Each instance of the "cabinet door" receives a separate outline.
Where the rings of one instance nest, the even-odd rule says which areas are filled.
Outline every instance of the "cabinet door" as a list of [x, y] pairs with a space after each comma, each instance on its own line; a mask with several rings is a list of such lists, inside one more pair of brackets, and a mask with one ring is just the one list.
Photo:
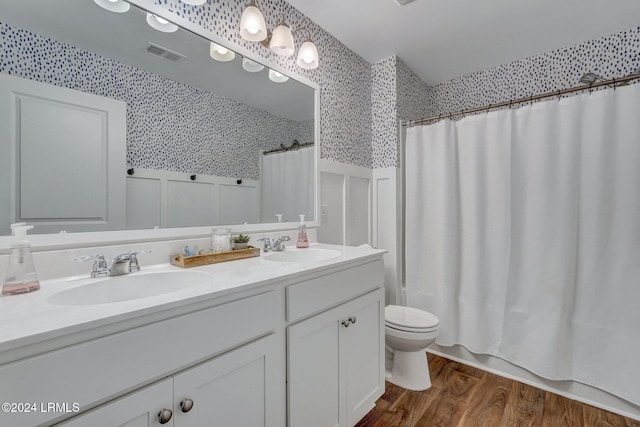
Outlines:
[[[173, 379], [170, 378], [127, 395], [112, 402], [107, 403], [85, 414], [80, 415], [58, 425], [60, 426], [69, 427], [137, 427], [160, 426], [159, 414], [161, 410], [172, 410], [173, 386]], [[174, 427], [173, 415], [163, 426], [167, 427]], [[169, 419], [169, 412], [164, 415]]]
[[346, 390], [346, 396], [347, 426], [353, 426], [368, 412], [375, 406], [375, 402], [384, 392], [384, 295], [383, 291], [379, 290], [362, 297], [346, 305], [347, 319], [351, 319], [349, 327], [341, 329], [340, 342], [341, 356], [344, 368], [344, 386]]
[[340, 366], [339, 355], [339, 337], [341, 325], [338, 320], [341, 315], [340, 307], [320, 314], [298, 324], [288, 327], [287, 331], [288, 343], [288, 399], [289, 427], [328, 427], [344, 425], [339, 421], [345, 417], [341, 415], [341, 403], [344, 399], [340, 386], [339, 375]]
[[384, 291], [379, 289], [352, 301], [341, 305], [288, 328], [288, 381], [289, 427], [303, 427], [352, 426], [374, 407], [376, 399], [384, 393]]
[[264, 426], [281, 427], [284, 423], [282, 419], [284, 412], [284, 396], [279, 396], [272, 390], [280, 390], [275, 382], [283, 380], [277, 376], [277, 357], [284, 357], [284, 352], [279, 347], [275, 335], [270, 335], [196, 366], [174, 377], [174, 410], [176, 427], [193, 426], [255, 427]]

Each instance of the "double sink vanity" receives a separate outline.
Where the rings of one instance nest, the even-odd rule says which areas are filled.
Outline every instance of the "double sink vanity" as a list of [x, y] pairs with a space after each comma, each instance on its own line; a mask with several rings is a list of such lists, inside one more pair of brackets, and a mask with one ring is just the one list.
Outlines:
[[269, 253], [254, 258], [187, 269], [164, 264], [142, 266], [142, 271], [120, 276], [92, 279], [87, 276], [41, 281], [42, 289], [34, 293], [0, 299], [0, 393], [2, 401], [13, 405], [0, 413], [0, 425], [129, 426], [351, 426], [361, 420], [384, 390], [384, 303], [382, 251], [367, 247], [349, 247], [315, 244], [309, 249]]

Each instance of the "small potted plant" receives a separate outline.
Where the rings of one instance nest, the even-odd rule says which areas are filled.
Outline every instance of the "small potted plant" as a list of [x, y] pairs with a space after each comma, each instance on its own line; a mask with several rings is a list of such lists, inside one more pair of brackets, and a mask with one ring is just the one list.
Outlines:
[[250, 239], [250, 236], [242, 234], [240, 234], [233, 237], [234, 249], [235, 250], [247, 249], [247, 246]]

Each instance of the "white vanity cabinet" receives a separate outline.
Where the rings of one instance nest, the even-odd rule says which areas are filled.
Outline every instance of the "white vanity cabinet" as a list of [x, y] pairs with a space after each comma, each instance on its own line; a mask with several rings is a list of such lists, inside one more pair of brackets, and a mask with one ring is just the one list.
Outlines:
[[279, 397], [268, 391], [276, 389], [277, 369], [278, 345], [274, 335], [270, 335], [193, 367], [111, 402], [104, 404], [89, 412], [75, 417], [59, 426], [70, 427], [142, 427], [163, 425], [177, 427], [194, 426], [215, 426], [237, 427], [252, 426], [279, 427]]
[[[34, 411], [30, 413], [0, 412], [0, 426], [25, 427], [58, 425], [68, 427], [158, 426], [291, 427], [353, 426], [372, 408], [384, 389], [384, 268], [381, 251], [349, 248], [334, 263], [310, 264], [287, 262], [281, 267], [273, 261], [254, 259], [238, 261], [233, 273], [242, 279], [244, 271], [253, 269], [259, 279], [244, 285], [192, 296], [188, 301], [180, 300], [119, 313], [82, 324], [77, 317], [95, 307], [61, 309], [57, 315], [64, 319], [68, 313], [72, 318], [66, 329], [55, 329], [42, 340], [33, 339], [21, 346], [6, 346], [0, 353], [0, 402], [66, 403], [71, 410]], [[206, 272], [230, 272], [215, 265], [201, 268]], [[255, 272], [274, 272], [266, 280]], [[110, 308], [130, 307], [116, 303]]]
[[[290, 427], [300, 427], [353, 426], [370, 410], [375, 406], [375, 400], [384, 393], [384, 290], [380, 287], [382, 279], [374, 277], [382, 266], [381, 262], [345, 272], [331, 279], [340, 279], [333, 284], [341, 285], [343, 298], [349, 298], [355, 290], [370, 287], [374, 290], [287, 327], [288, 387], [288, 414]], [[296, 302], [313, 308], [314, 300], [307, 300], [301, 293], [300, 298], [288, 298], [289, 308], [293, 309]], [[357, 282], [342, 281], [356, 278]], [[324, 284], [329, 286], [331, 281]]]

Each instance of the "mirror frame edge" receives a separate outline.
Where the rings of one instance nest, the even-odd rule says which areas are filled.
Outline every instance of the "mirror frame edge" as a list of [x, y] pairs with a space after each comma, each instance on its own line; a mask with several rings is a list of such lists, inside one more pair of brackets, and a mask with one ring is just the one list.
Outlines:
[[[222, 224], [194, 227], [160, 228], [156, 229], [130, 229], [94, 232], [82, 232], [47, 234], [34, 234], [28, 236], [34, 252], [75, 248], [174, 240], [200, 238], [209, 236], [213, 227], [227, 227], [232, 228], [234, 232], [240, 232], [246, 234], [294, 230], [299, 226], [297, 222], [285, 223]], [[320, 226], [320, 172], [319, 168], [320, 158], [320, 88], [319, 84], [303, 76], [286, 70], [279, 65], [248, 50], [234, 42], [225, 39], [195, 24], [180, 16], [172, 14], [168, 9], [156, 4], [151, 0], [126, 0], [131, 4], [154, 14], [162, 17], [199, 36], [219, 44], [223, 44], [242, 56], [247, 57], [310, 87], [314, 90], [314, 190], [314, 220], [305, 222], [309, 228], [316, 228]], [[0, 255], [8, 254], [14, 240], [14, 236], [0, 236]]]

